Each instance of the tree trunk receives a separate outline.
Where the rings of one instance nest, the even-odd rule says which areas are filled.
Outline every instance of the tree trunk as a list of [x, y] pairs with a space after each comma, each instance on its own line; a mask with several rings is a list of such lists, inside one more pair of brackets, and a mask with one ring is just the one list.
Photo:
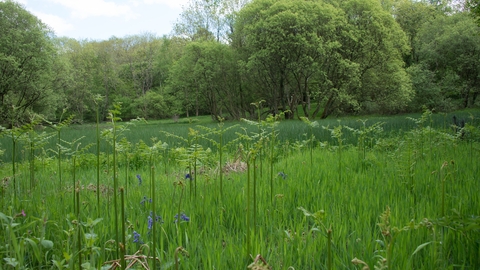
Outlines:
[[324, 109], [320, 118], [323, 119], [325, 119], [330, 115], [331, 111], [331, 107], [333, 103], [334, 99], [333, 96], [331, 96], [325, 105]]

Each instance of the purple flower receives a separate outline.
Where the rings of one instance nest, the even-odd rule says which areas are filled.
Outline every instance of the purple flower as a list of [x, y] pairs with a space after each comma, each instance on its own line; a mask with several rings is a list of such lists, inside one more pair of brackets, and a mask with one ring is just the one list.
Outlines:
[[287, 178], [287, 174], [284, 173], [284, 172], [280, 172], [277, 174], [285, 180]]
[[[186, 222], [189, 222], [190, 220], [190, 218], [183, 213], [180, 214], [180, 219]], [[178, 220], [178, 214], [174, 216], [175, 220], [174, 222], [176, 223]]]
[[139, 182], [139, 185], [143, 184], [142, 183], [142, 179], [140, 175], [138, 173], [136, 176]]
[[161, 216], [155, 215], [154, 215], [152, 211], [150, 211], [150, 215], [148, 217], [148, 230], [151, 230], [153, 226], [154, 221], [153, 218], [155, 216], [155, 222], [163, 223], [163, 218], [162, 220]]
[[22, 208], [21, 215], [25, 217], [26, 215], [23, 209]]
[[133, 241], [134, 243], [138, 243], [143, 244], [143, 242], [140, 238], [141, 236], [138, 232], [134, 231], [133, 232]]
[[144, 196], [140, 203], [143, 207], [145, 203], [145, 202], [149, 200], [146, 198], [148, 197]]
[[152, 198], [148, 198], [145, 196], [144, 196], [140, 203], [143, 207], [146, 201], [147, 202], [152, 203]]
[[148, 230], [151, 230], [153, 226], [153, 219], [149, 214], [148, 219]]
[[190, 220], [190, 218], [184, 214], [182, 212], [181, 217], [181, 219], [187, 222], [191, 221]]
[[191, 180], [192, 179], [189, 173], [188, 173], [185, 175], [185, 179], [190, 179]]

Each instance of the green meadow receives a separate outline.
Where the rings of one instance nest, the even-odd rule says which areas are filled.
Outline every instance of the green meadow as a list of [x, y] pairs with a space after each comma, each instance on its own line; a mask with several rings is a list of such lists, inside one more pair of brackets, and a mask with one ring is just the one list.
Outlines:
[[429, 111], [419, 114], [391, 116], [343, 117], [320, 120], [282, 120], [270, 116], [265, 119], [218, 123], [207, 117], [156, 121], [121, 121], [118, 108], [111, 111], [110, 122], [76, 126], [67, 119], [54, 125], [42, 127], [36, 122], [1, 133], [0, 248], [0, 269], [330, 269], [480, 269], [480, 114], [478, 110], [456, 112], [458, 126], [453, 125], [453, 114], [434, 114]]

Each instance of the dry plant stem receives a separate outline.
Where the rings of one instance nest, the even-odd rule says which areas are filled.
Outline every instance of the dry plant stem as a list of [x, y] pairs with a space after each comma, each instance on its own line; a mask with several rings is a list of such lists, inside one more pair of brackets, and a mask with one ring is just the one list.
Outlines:
[[332, 230], [331, 228], [327, 230], [327, 236], [328, 240], [327, 247], [327, 269], [329, 270], [333, 269], [332, 260], [332, 251], [331, 247], [332, 241]]
[[[12, 135], [12, 146], [13, 144], [12, 151], [12, 177], [13, 179], [14, 201], [16, 203], [17, 194], [16, 181], [16, 162], [15, 164], [16, 156], [16, 140], [13, 134]], [[12, 126], [12, 134], [13, 132], [13, 124]]]
[[247, 191], [246, 198], [247, 202], [246, 211], [246, 243], [247, 241], [246, 248], [246, 257], [248, 257], [250, 253], [250, 183], [251, 167], [249, 158], [247, 158]]
[[[112, 152], [113, 156], [113, 177], [114, 191], [113, 195], [114, 201], [114, 210], [115, 230], [116, 250], [116, 254], [117, 258], [119, 255], [119, 245], [118, 247], [119, 239], [118, 218], [118, 206], [117, 199], [118, 185], [116, 157], [116, 133], [115, 120], [112, 120], [114, 126], [113, 129], [113, 142], [112, 140], [113, 148]], [[114, 115], [112, 118], [115, 117]]]
[[[75, 185], [76, 181], [75, 168], [76, 165], [75, 154], [72, 158], [72, 166], [73, 164], [72, 171], [72, 178], [73, 182], [72, 189], [74, 191], [73, 194], [73, 208], [75, 212], [76, 210], [76, 202]], [[78, 215], [77, 218], [79, 218]]]
[[77, 246], [78, 252], [77, 250], [78, 256], [78, 264], [79, 270], [82, 269], [81, 264], [82, 266], [82, 262], [81, 245], [82, 247], [81, 238], [81, 227], [79, 213], [80, 215], [80, 183], [79, 183], [77, 188], [74, 192], [75, 195], [76, 193], [76, 211], [75, 209], [77, 220]]
[[256, 226], [257, 218], [256, 214], [257, 210], [256, 186], [257, 176], [256, 159], [254, 156], [253, 161], [253, 230], [254, 230], [253, 234], [256, 235]]
[[181, 204], [183, 196], [184, 191], [184, 187], [183, 183], [180, 182], [180, 186], [181, 190], [178, 206], [177, 218], [177, 222], [175, 223], [177, 234], [177, 241], [181, 246], [181, 236], [179, 227], [181, 212]]
[[124, 188], [122, 187], [120, 188], [121, 206], [121, 220], [122, 234], [121, 232], [122, 239], [122, 243], [120, 244], [121, 262], [121, 269], [125, 270], [126, 268], [125, 253], [126, 248], [125, 223], [125, 207]]
[[[138, 255], [139, 252], [140, 254], [140, 250], [133, 255], [127, 255], [125, 256], [125, 260], [130, 262], [126, 267], [125, 269], [129, 269], [136, 265], [138, 263], [142, 266], [138, 268], [142, 268], [146, 270], [150, 270], [151, 268], [148, 264], [148, 260], [151, 259], [159, 260], [158, 258], [150, 257], [149, 257], [145, 255]], [[107, 261], [102, 264], [105, 265], [111, 265], [110, 270], [114, 270], [120, 267], [120, 259], [116, 259], [118, 260]]]
[[195, 136], [194, 153], [194, 173], [195, 177], [193, 177], [191, 176], [194, 182], [194, 197], [196, 200], [197, 188], [197, 155], [196, 157], [197, 153], [198, 142], [198, 138], [195, 134], [196, 138]]
[[223, 152], [223, 123], [221, 123], [221, 129], [219, 137], [219, 174], [220, 192], [220, 198], [222, 201], [223, 197], [223, 170], [222, 166], [223, 162], [222, 163], [223, 156], [222, 158]]
[[[153, 256], [155, 259], [156, 255], [156, 228], [155, 224], [156, 214], [156, 207], [155, 209], [156, 203], [155, 196], [156, 192], [155, 187], [155, 178], [154, 176], [155, 172], [155, 168], [153, 165], [151, 168], [151, 188], [152, 208], [152, 217], [153, 221], [152, 230], [152, 250]], [[153, 269], [156, 269], [156, 261], [154, 258], [152, 265], [153, 263]]]
[[98, 216], [101, 216], [100, 207], [100, 135], [99, 124], [100, 120], [99, 115], [99, 103], [97, 103], [96, 112], [96, 170], [97, 190], [97, 208]]
[[274, 157], [275, 137], [275, 118], [273, 121], [271, 133], [271, 137], [270, 142], [271, 140], [270, 149], [270, 199], [271, 203], [273, 203], [274, 193], [274, 185], [273, 178], [274, 180], [273, 173], [274, 161]]
[[30, 190], [33, 190], [34, 186], [35, 176], [35, 148], [33, 139], [33, 135], [32, 135], [34, 131], [29, 131], [30, 140], [29, 159], [30, 180]]
[[177, 247], [174, 254], [175, 265], [175, 269], [178, 270], [179, 268], [178, 253], [182, 248], [181, 246], [179, 247]]

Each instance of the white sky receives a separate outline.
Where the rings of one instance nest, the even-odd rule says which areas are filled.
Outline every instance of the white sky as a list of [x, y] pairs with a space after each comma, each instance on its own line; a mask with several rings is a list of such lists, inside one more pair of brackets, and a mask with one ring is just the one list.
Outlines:
[[155, 34], [160, 37], [164, 35], [170, 34], [173, 24], [182, 11], [182, 7], [188, 3], [188, 0], [15, 0], [24, 6], [28, 11], [32, 13], [53, 29], [57, 36], [65, 36], [77, 39], [104, 40], [108, 39], [113, 36], [122, 37], [149, 32]]

